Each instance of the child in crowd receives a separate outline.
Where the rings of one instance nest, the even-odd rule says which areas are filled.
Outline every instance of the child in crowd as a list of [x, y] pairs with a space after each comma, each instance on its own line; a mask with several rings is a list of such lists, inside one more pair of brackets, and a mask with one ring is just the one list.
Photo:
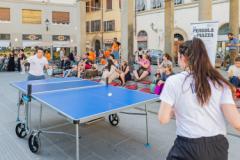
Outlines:
[[[150, 88], [152, 91], [152, 93], [155, 93], [155, 94], [160, 95], [163, 88], [164, 84], [167, 79], [168, 78], [172, 75], [174, 74], [173, 71], [172, 65], [171, 64], [167, 64], [163, 69], [163, 70], [162, 74], [158, 73], [155, 76], [155, 83], [154, 82], [151, 86], [150, 84]], [[155, 88], [154, 88], [154, 84], [155, 84]], [[153, 87], [154, 89], [154, 92], [153, 92]]]
[[233, 84], [236, 88], [240, 87], [240, 56], [239, 56], [235, 58], [235, 62], [234, 65], [230, 66], [228, 70], [228, 76], [231, 84]]
[[164, 54], [162, 62], [160, 64], [160, 60], [158, 58], [157, 63], [158, 68], [157, 69], [157, 73], [160, 74], [164, 72], [164, 68], [168, 65], [172, 65], [172, 59], [170, 55], [166, 53], [167, 54]]

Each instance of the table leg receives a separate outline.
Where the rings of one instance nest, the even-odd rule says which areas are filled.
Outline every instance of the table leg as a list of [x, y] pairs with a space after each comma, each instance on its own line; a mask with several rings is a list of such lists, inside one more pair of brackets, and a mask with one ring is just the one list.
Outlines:
[[75, 124], [76, 128], [76, 160], [79, 160], [79, 123], [77, 123]]
[[41, 129], [42, 119], [42, 113], [43, 107], [41, 103], [40, 108], [39, 121], [39, 129]]
[[146, 145], [149, 146], [149, 139], [148, 126], [148, 116], [147, 107], [145, 103], [145, 107], [146, 119], [146, 137], [147, 141]]
[[17, 108], [18, 106], [17, 113], [17, 120], [15, 121], [20, 121], [20, 117], [19, 119], [20, 115], [20, 106], [21, 96], [21, 92], [19, 90], [18, 95], [18, 99]]

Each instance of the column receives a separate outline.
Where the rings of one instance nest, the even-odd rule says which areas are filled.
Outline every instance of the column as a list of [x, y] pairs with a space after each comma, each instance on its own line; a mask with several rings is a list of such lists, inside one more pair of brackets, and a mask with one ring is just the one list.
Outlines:
[[203, 21], [212, 20], [212, 0], [199, 0], [199, 21]]
[[122, 43], [121, 50], [122, 60], [128, 60], [130, 64], [133, 60], [134, 46], [134, 31], [135, 13], [135, 2], [132, 0], [122, 0], [121, 17], [121, 45]]
[[230, 32], [232, 32], [238, 39], [239, 37], [239, 0], [230, 0], [230, 17], [229, 21], [230, 25]]
[[174, 0], [165, 0], [165, 30], [164, 28], [165, 32], [165, 41], [164, 45], [165, 45], [164, 49], [166, 53], [171, 54], [169, 55], [174, 56], [173, 53], [174, 36]]
[[79, 0], [77, 3], [77, 14], [78, 12], [77, 16], [78, 20], [77, 18], [78, 23], [77, 30], [77, 45], [78, 43], [77, 50], [78, 54], [82, 54], [86, 52], [86, 2], [81, 0]]

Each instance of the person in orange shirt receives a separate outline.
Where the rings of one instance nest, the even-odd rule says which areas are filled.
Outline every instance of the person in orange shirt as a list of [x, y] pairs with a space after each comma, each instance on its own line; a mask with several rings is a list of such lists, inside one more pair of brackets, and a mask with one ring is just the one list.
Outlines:
[[109, 57], [111, 53], [111, 49], [110, 48], [108, 49], [104, 52], [104, 56], [105, 58], [109, 58]]
[[102, 58], [100, 62], [101, 65], [106, 65], [107, 63], [106, 59], [104, 58]]
[[117, 41], [117, 38], [114, 38], [112, 46], [112, 54], [114, 55], [115, 59], [120, 59], [119, 51], [120, 49], [121, 43]]
[[89, 54], [88, 59], [93, 62], [96, 60], [96, 53], [94, 52], [92, 48], [91, 48], [89, 52]]
[[50, 51], [49, 53], [47, 49], [45, 52], [45, 56], [49, 62], [51, 60], [51, 56]]

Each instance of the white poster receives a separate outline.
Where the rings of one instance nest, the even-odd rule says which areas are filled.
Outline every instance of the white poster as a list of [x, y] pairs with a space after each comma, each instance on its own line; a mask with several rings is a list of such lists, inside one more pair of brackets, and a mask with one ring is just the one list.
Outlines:
[[218, 30], [218, 22], [216, 21], [207, 21], [203, 22], [191, 23], [191, 29], [192, 37], [196, 37], [202, 39], [205, 45], [211, 62], [214, 67], [215, 65], [216, 54], [217, 48]]

